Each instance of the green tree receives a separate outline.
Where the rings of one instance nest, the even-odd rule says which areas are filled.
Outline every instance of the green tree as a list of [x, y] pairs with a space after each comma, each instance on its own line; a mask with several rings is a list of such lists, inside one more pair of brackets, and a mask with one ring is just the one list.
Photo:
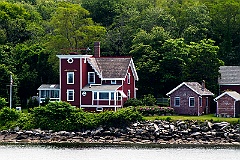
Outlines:
[[239, 33], [240, 29], [239, 25], [240, 21], [239, 16], [240, 18], [240, 3], [239, 1], [231, 0], [215, 0], [211, 1], [205, 1], [205, 3], [208, 7], [210, 11], [210, 15], [212, 19], [211, 27], [213, 31], [212, 39], [214, 39], [219, 47], [219, 50], [218, 57], [224, 61], [226, 65], [239, 65], [240, 59], [239, 53], [240, 45], [239, 46], [240, 37]]
[[33, 11], [31, 7], [25, 8], [23, 8], [28, 6], [26, 5], [24, 6], [23, 4], [19, 3], [13, 3], [2, 1], [0, 3], [0, 11], [1, 9], [0, 16], [0, 31], [3, 33], [1, 37], [1, 41], [6, 43], [9, 42], [14, 44], [21, 43], [30, 39], [34, 35], [36, 35], [38, 29], [37, 24], [38, 21], [40, 21], [40, 17], [39, 17], [37, 12]]
[[82, 0], [82, 6], [86, 9], [91, 13], [91, 16], [95, 22], [100, 23], [101, 25], [106, 27], [111, 25], [112, 24], [114, 19], [117, 15], [118, 14], [116, 9], [118, 8], [119, 2], [120, 4], [122, 0]]
[[219, 59], [217, 54], [219, 49], [219, 47], [214, 45], [214, 41], [207, 39], [209, 40], [204, 39], [206, 40], [201, 40], [199, 43], [191, 42], [189, 46], [190, 50], [189, 51], [189, 58], [186, 64], [186, 67], [184, 71], [184, 79], [189, 81], [193, 81], [200, 82], [205, 79], [207, 86], [207, 88], [211, 90], [212, 92], [217, 93], [218, 93], [218, 87], [219, 67], [223, 65], [224, 65], [223, 61]]
[[169, 33], [165, 31], [162, 27], [154, 27], [150, 33], [145, 32], [147, 31], [140, 30], [134, 39], [132, 49], [130, 53], [133, 57], [135, 61], [136, 66], [139, 76], [140, 81], [136, 84], [139, 85], [139, 89], [138, 93], [141, 95], [146, 95], [150, 93], [157, 97], [160, 92], [159, 92], [161, 89], [161, 85], [159, 85], [159, 82], [163, 76], [161, 72], [161, 66], [160, 62], [163, 58], [164, 51], [163, 53], [162, 47], [165, 41], [170, 38], [170, 37]]
[[47, 46], [55, 50], [60, 51], [60, 49], [67, 48], [77, 48], [86, 47], [90, 45], [95, 41], [99, 41], [101, 38], [105, 33], [105, 28], [97, 25], [93, 22], [91, 18], [89, 18], [89, 12], [80, 6], [81, 5], [66, 3], [59, 3], [58, 7], [55, 12], [51, 18], [50, 24], [51, 24], [53, 28], [48, 44], [47, 42]]
[[0, 109], [4, 108], [5, 107], [6, 107], [7, 102], [6, 102], [5, 98], [1, 98], [0, 96]]
[[19, 85], [18, 87], [19, 89], [18, 93], [21, 100], [22, 107], [23, 106], [27, 105], [27, 100], [29, 97], [36, 96], [37, 90], [38, 87], [42, 84], [53, 84], [58, 83], [58, 80], [59, 76], [57, 71], [58, 70], [54, 71], [52, 66], [48, 61], [50, 54], [50, 53], [46, 51], [46, 49], [40, 45], [22, 44], [20, 44], [15, 47], [14, 52], [14, 58], [16, 59], [16, 63], [15, 66], [16, 66]]

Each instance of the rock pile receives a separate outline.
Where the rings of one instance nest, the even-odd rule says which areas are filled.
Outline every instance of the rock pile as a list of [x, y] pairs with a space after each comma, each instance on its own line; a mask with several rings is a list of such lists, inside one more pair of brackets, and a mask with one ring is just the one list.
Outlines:
[[70, 132], [64, 131], [54, 132], [50, 130], [48, 131], [39, 130], [39, 129], [28, 131], [0, 131], [0, 142], [13, 143], [125, 143], [154, 144], [229, 144], [240, 145], [240, 124], [232, 125], [227, 122], [213, 123], [206, 121], [207, 122], [191, 121], [181, 121], [171, 122], [159, 120], [154, 121], [147, 121], [139, 122], [135, 123], [128, 127], [124, 128], [117, 128], [109, 127], [111, 128], [100, 127], [94, 130], [89, 130], [82, 132]]

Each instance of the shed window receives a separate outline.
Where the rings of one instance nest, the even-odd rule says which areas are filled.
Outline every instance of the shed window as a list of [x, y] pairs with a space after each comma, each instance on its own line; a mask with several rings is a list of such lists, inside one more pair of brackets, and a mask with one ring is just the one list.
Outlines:
[[189, 97], [189, 107], [194, 107], [195, 105], [195, 101], [194, 97]]
[[175, 107], [179, 107], [180, 105], [180, 97], [175, 97], [174, 100], [174, 105]]

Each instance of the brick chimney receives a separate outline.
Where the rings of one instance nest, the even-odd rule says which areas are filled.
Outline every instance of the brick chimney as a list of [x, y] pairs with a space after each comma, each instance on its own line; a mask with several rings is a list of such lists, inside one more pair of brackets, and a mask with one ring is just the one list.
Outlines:
[[100, 42], [94, 42], [94, 57], [96, 58], [100, 57]]
[[202, 91], [204, 91], [205, 87], [205, 80], [202, 80]]

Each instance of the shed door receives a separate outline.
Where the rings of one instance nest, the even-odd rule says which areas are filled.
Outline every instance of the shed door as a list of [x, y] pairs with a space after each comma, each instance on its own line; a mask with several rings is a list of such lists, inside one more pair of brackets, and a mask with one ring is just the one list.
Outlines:
[[240, 102], [239, 101], [235, 103], [235, 117], [239, 117], [240, 115]]

